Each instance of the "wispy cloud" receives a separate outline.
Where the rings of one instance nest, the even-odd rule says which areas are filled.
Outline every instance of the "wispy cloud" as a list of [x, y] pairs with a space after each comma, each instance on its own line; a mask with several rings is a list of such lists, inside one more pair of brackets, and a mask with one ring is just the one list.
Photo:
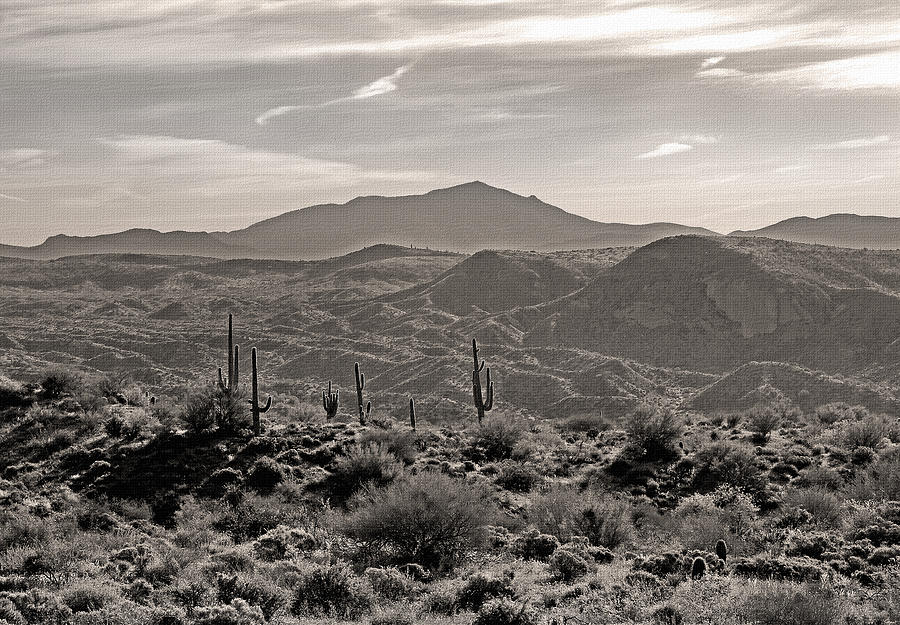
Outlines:
[[652, 150], [635, 156], [635, 159], [652, 159], [686, 152], [694, 149], [693, 145], [681, 143], [666, 143], [658, 146]]
[[0, 171], [10, 168], [21, 168], [36, 167], [45, 164], [47, 159], [57, 154], [56, 152], [48, 150], [35, 148], [8, 148], [10, 149], [0, 150]]
[[814, 146], [816, 150], [846, 150], [863, 148], [876, 146], [889, 143], [892, 138], [888, 135], [878, 135], [880, 136], [867, 137], [851, 139], [832, 143], [822, 144]]
[[804, 87], [831, 90], [849, 90], [890, 88], [895, 89], [900, 87], [900, 49], [884, 52], [803, 65], [796, 67], [753, 76], [762, 82], [789, 84]]
[[683, 135], [679, 138], [679, 142], [697, 145], [701, 144], [705, 145], [718, 143], [721, 139], [721, 137], [717, 135], [699, 134], [691, 134], [687, 135]]
[[0, 193], [0, 198], [8, 200], [15, 201], [21, 203], [25, 203], [28, 201], [24, 199], [16, 196], [15, 196], [3, 193]]
[[706, 69], [714, 66], [724, 61], [726, 57], [722, 56], [718, 56], [714, 57], [710, 57], [703, 60], [701, 64], [701, 69]]
[[412, 65], [405, 65], [397, 68], [392, 74], [380, 78], [354, 91], [352, 95], [315, 105], [288, 105], [271, 108], [260, 115], [254, 120], [257, 125], [264, 125], [271, 119], [296, 111], [314, 109], [351, 101], [368, 99], [390, 93], [398, 89], [398, 80], [411, 69]]

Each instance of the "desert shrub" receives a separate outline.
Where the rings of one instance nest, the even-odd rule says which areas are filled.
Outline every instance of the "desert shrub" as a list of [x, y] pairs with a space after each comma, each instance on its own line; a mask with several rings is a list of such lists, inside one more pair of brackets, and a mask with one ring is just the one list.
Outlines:
[[403, 472], [402, 464], [381, 444], [370, 443], [363, 445], [356, 445], [351, 448], [348, 453], [337, 461], [334, 472], [337, 488], [340, 495], [349, 496], [363, 485], [380, 486], [386, 485], [396, 479]]
[[854, 480], [846, 489], [846, 494], [849, 498], [861, 500], [900, 500], [900, 451], [894, 450], [884, 454], [868, 467], [867, 471], [858, 473]]
[[737, 560], [734, 566], [735, 573], [749, 577], [764, 579], [796, 581], [816, 581], [821, 579], [824, 570], [819, 562], [807, 557], [793, 557], [777, 556], [769, 554], [762, 554], [748, 558]]
[[843, 609], [839, 600], [834, 593], [823, 588], [806, 584], [802, 585], [779, 583], [766, 583], [754, 586], [747, 594], [742, 603], [742, 614], [747, 621], [761, 625], [836, 625], [843, 620]]
[[369, 621], [369, 625], [414, 625], [414, 622], [412, 618], [406, 615], [397, 613], [391, 614], [382, 614], [374, 617]]
[[218, 519], [213, 524], [216, 530], [227, 532], [236, 542], [245, 542], [259, 537], [280, 525], [289, 522], [292, 515], [297, 510], [292, 506], [283, 505], [276, 497], [263, 497], [256, 495], [247, 495], [230, 508]]
[[268, 491], [272, 489], [277, 485], [284, 481], [285, 477], [284, 471], [280, 464], [271, 458], [267, 457], [263, 457], [256, 460], [249, 470], [247, 478], [247, 485], [261, 491]]
[[236, 486], [243, 480], [243, 476], [239, 470], [230, 467], [226, 467], [215, 471], [203, 482], [201, 490], [202, 494], [214, 497], [222, 497], [228, 489]]
[[524, 532], [517, 538], [513, 544], [513, 552], [526, 560], [533, 560], [546, 561], [560, 545], [559, 541], [555, 536], [548, 534], [543, 534], [533, 527]]
[[240, 573], [232, 575], [218, 575], [216, 579], [217, 593], [219, 601], [224, 604], [230, 604], [236, 599], [242, 599], [252, 606], [258, 607], [262, 612], [266, 620], [270, 620], [273, 616], [288, 600], [286, 593], [273, 582], [260, 575]]
[[4, 552], [12, 547], [31, 547], [45, 542], [50, 537], [50, 528], [46, 521], [42, 521], [22, 512], [5, 511], [0, 514], [0, 552]]
[[236, 599], [230, 605], [197, 608], [191, 625], [261, 625], [266, 621], [260, 607], [251, 606], [246, 602], [240, 599]]
[[505, 418], [493, 418], [487, 420], [472, 433], [469, 444], [468, 456], [473, 460], [491, 462], [509, 459], [518, 444], [524, 436], [525, 432], [524, 424], [516, 420]]
[[511, 585], [511, 580], [507, 577], [490, 576], [482, 573], [477, 573], [467, 578], [462, 586], [456, 592], [456, 605], [459, 609], [477, 611], [489, 600], [502, 597], [514, 597], [515, 593]]
[[411, 562], [434, 568], [444, 562], [449, 562], [481, 543], [484, 526], [490, 523], [493, 512], [488, 493], [482, 488], [436, 472], [423, 472], [378, 489], [373, 489], [358, 496], [351, 506], [351, 511], [346, 517], [343, 529], [346, 534], [372, 547], [386, 551], [391, 558], [401, 563]]
[[375, 593], [382, 597], [389, 600], [396, 601], [409, 595], [414, 590], [414, 583], [409, 577], [396, 568], [377, 568], [371, 567], [366, 569], [364, 573]]
[[746, 420], [748, 427], [753, 434], [756, 441], [760, 443], [764, 443], [769, 440], [770, 434], [782, 425], [783, 415], [775, 406], [759, 406], [751, 409], [746, 416]]
[[41, 394], [42, 397], [49, 400], [54, 400], [74, 395], [83, 384], [83, 379], [77, 373], [61, 368], [54, 368], [45, 372], [40, 380]]
[[508, 599], [501, 598], [490, 601], [481, 608], [473, 621], [473, 625], [534, 625], [538, 622], [534, 610], [528, 607], [527, 603], [520, 604]]
[[96, 611], [120, 599], [115, 590], [108, 585], [89, 581], [83, 581], [67, 588], [62, 591], [61, 596], [63, 603], [74, 613]]
[[670, 604], [664, 604], [653, 609], [650, 614], [651, 622], [655, 625], [682, 625], [684, 621], [684, 616], [678, 608]]
[[840, 525], [842, 517], [842, 501], [840, 497], [821, 487], [800, 489], [790, 489], [785, 496], [785, 505], [789, 510], [794, 509], [804, 510], [811, 516], [811, 523], [825, 527], [836, 527]]
[[253, 544], [254, 551], [260, 559], [267, 561], [276, 561], [288, 559], [299, 553], [310, 551], [320, 546], [318, 541], [308, 532], [302, 529], [280, 525], [256, 539]]
[[556, 486], [535, 497], [528, 510], [527, 517], [530, 523], [543, 532], [557, 537], [562, 541], [567, 542], [574, 536], [586, 536], [592, 545], [613, 549], [627, 541], [632, 535], [633, 527], [630, 516], [630, 507], [626, 502], [609, 495], [602, 495], [568, 486]]
[[22, 407], [29, 405], [31, 403], [29, 395], [21, 384], [4, 376], [0, 376], [0, 409]]
[[628, 416], [625, 422], [625, 429], [627, 433], [630, 446], [644, 457], [652, 461], [663, 461], [673, 458], [677, 453], [677, 442], [681, 434], [683, 425], [680, 419], [671, 408], [644, 403], [638, 406], [632, 414]]
[[528, 466], [520, 463], [507, 461], [501, 465], [499, 473], [495, 479], [496, 483], [503, 488], [509, 491], [523, 493], [530, 492], [540, 480], [540, 477], [535, 470]]
[[6, 598], [10, 601], [27, 624], [62, 624], [70, 621], [73, 613], [63, 602], [61, 598], [46, 590], [34, 588], [24, 592], [6, 593]]
[[611, 426], [607, 419], [598, 412], [597, 414], [578, 414], [567, 417], [558, 422], [557, 427], [564, 432], [571, 432], [584, 433], [589, 438], [593, 438], [599, 435], [599, 433], [609, 430]]
[[882, 415], [870, 415], [862, 419], [855, 421], [844, 423], [837, 435], [837, 443], [851, 451], [862, 447], [875, 449], [881, 446], [883, 439], [888, 438], [892, 440], [896, 439], [898, 435], [898, 430], [895, 424]]
[[190, 433], [199, 434], [213, 428], [216, 423], [216, 394], [211, 388], [206, 390], [193, 393], [184, 406], [181, 416], [181, 420]]
[[358, 441], [361, 446], [372, 445], [381, 446], [390, 453], [399, 461], [406, 465], [414, 463], [419, 450], [419, 439], [415, 432], [405, 429], [370, 429], [361, 434]]
[[370, 610], [372, 603], [371, 591], [355, 577], [345, 564], [317, 565], [301, 577], [295, 587], [291, 611], [298, 616], [329, 616], [351, 620], [358, 619]]
[[724, 441], [717, 441], [706, 446], [695, 452], [694, 457], [693, 485], [701, 492], [708, 492], [724, 485], [745, 489], [748, 493], [755, 494], [765, 489], [766, 483], [753, 452], [745, 447]]
[[566, 582], [571, 582], [585, 575], [590, 571], [591, 567], [590, 563], [580, 554], [566, 548], [562, 548], [556, 550], [550, 558], [549, 563], [549, 570], [553, 579]]
[[818, 406], [815, 411], [815, 416], [822, 424], [831, 425], [839, 421], [851, 421], [861, 420], [869, 416], [868, 410], [862, 406], [851, 406], [842, 402], [837, 402]]

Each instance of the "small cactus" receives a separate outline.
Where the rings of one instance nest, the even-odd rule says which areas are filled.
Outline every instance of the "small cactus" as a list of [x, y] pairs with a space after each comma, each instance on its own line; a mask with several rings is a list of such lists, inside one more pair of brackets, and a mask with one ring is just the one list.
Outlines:
[[704, 558], [697, 556], [693, 561], [691, 568], [691, 578], [697, 580], [695, 579], [700, 579], [705, 575], [707, 567], [706, 562]]
[[326, 413], [326, 418], [331, 419], [335, 417], [337, 413], [339, 402], [339, 391], [332, 392], [332, 384], [329, 380], [327, 392], [323, 390], [322, 395], [323, 406]]
[[414, 399], [410, 397], [409, 404], [409, 409], [410, 425], [412, 430], [416, 432], [416, 416]]
[[365, 375], [361, 373], [358, 361], [355, 365], [355, 377], [358, 407], [358, 412], [360, 425], [365, 425], [368, 416], [370, 415], [372, 406], [370, 401], [364, 404], [363, 391], [365, 387]]
[[485, 367], [485, 361], [479, 361], [476, 339], [472, 338], [472, 346], [474, 366], [472, 376], [473, 396], [475, 405], [477, 412], [478, 423], [481, 424], [484, 418], [486, 412], [491, 410], [493, 406], [494, 389], [491, 377], [491, 369], [487, 368], [486, 375], [487, 399], [483, 397], [480, 373]]
[[254, 435], [258, 436], [261, 432], [260, 415], [267, 412], [270, 408], [272, 403], [272, 398], [269, 396], [264, 407], [259, 405], [258, 384], [257, 349], [254, 346], [251, 350], [251, 372], [252, 377], [251, 384], [251, 398], [249, 401], [253, 418], [253, 429]]
[[727, 545], [724, 540], [721, 539], [716, 542], [715, 548], [715, 552], [719, 559], [726, 563], [728, 551]]

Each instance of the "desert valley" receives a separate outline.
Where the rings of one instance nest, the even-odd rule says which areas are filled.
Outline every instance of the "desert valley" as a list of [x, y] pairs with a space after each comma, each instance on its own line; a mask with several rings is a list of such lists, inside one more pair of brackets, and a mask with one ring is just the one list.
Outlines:
[[[404, 198], [362, 198], [341, 206], [305, 209], [232, 233], [128, 233], [85, 238], [53, 237], [37, 248], [5, 247], [0, 262], [0, 501], [0, 623], [247, 625], [358, 621], [376, 624], [769, 623], [877, 625], [900, 619], [900, 255], [885, 223], [849, 216], [815, 221], [797, 243], [792, 224], [728, 236], [671, 224], [640, 226], [587, 222], [537, 200], [476, 183]], [[504, 232], [492, 232], [491, 213], [503, 214]], [[812, 244], [838, 235], [846, 248]]]

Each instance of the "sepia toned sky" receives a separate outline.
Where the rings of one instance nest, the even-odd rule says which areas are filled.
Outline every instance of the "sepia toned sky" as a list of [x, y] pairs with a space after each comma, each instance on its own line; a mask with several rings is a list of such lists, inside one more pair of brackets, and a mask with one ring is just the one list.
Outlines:
[[409, 194], [478, 179], [601, 221], [672, 221], [724, 231], [759, 227], [790, 216], [851, 212], [900, 216], [900, 4], [894, 0], [703, 1], [399, 0], [0, 0], [0, 242], [33, 246], [54, 233], [93, 234], [131, 228], [228, 230], [302, 206], [372, 194]]

